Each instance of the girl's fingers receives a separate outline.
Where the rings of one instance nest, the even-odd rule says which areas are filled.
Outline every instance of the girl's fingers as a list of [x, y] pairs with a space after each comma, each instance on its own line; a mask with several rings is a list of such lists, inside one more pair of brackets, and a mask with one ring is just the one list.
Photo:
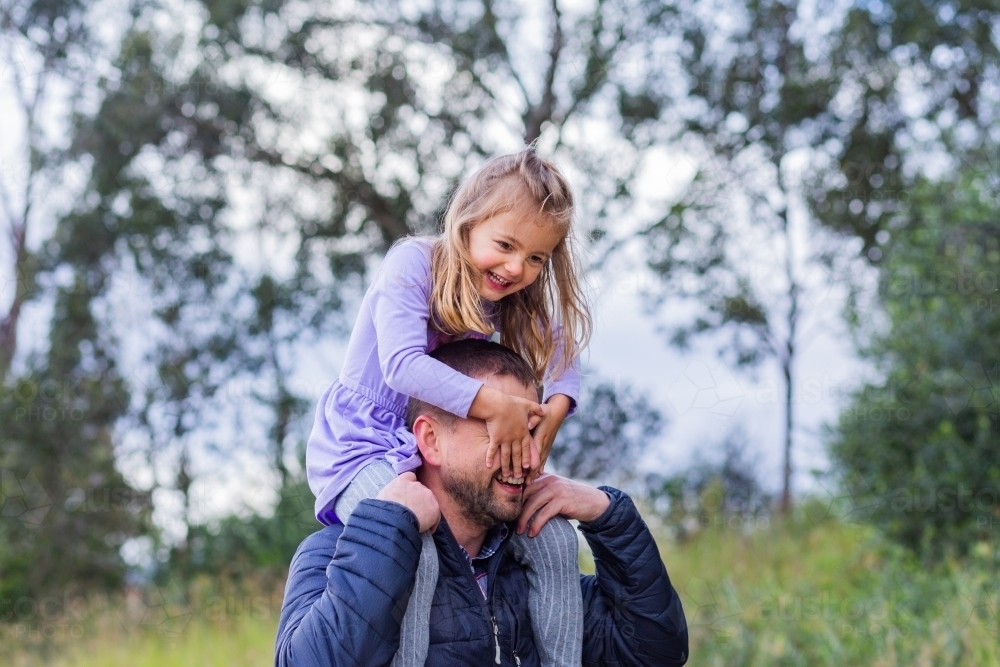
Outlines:
[[519, 477], [522, 475], [522, 460], [523, 440], [519, 441], [512, 442], [511, 457], [511, 471], [514, 476]]
[[498, 450], [499, 445], [495, 439], [491, 438], [488, 447], [486, 455], [486, 460], [485, 464], [487, 468], [492, 467], [494, 460]]
[[501, 468], [503, 476], [508, 477], [511, 475], [511, 443], [505, 441], [500, 444]]
[[529, 445], [530, 449], [530, 460], [529, 465], [530, 469], [537, 471], [541, 470], [542, 463], [540, 458], [540, 454], [537, 442], [535, 438], [531, 436]]

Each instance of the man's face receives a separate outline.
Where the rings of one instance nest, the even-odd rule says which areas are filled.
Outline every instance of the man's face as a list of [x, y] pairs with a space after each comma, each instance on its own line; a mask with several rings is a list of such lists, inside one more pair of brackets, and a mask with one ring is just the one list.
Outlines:
[[[487, 468], [484, 463], [489, 442], [485, 421], [474, 419], [456, 419], [451, 429], [445, 427], [440, 430], [438, 436], [442, 457], [440, 474], [443, 488], [456, 502], [467, 519], [483, 527], [516, 520], [520, 514], [523, 503], [523, 485], [512, 485], [501, 482], [499, 457]], [[514, 378], [508, 376], [486, 378], [485, 384], [511, 395], [522, 397], [533, 401], [538, 399], [533, 388], [526, 387]]]

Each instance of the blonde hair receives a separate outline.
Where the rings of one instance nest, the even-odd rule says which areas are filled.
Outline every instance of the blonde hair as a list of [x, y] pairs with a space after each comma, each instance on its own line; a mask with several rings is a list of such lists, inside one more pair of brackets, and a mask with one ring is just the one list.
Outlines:
[[[432, 287], [430, 309], [433, 325], [445, 333], [458, 336], [470, 331], [491, 335], [493, 328], [484, 312], [479, 289], [482, 276], [472, 262], [469, 249], [469, 232], [477, 224], [503, 212], [516, 211], [556, 226], [562, 237], [536, 279], [531, 285], [501, 299], [497, 304], [497, 314], [502, 343], [521, 355], [530, 365], [539, 381], [548, 381], [562, 374], [588, 343], [591, 332], [591, 317], [578, 277], [578, 262], [573, 244], [572, 228], [574, 201], [568, 181], [554, 165], [538, 156], [530, 145], [518, 153], [492, 158], [458, 188], [451, 200], [444, 218], [444, 229], [434, 246], [431, 264]], [[551, 364], [551, 375], [545, 375]]]

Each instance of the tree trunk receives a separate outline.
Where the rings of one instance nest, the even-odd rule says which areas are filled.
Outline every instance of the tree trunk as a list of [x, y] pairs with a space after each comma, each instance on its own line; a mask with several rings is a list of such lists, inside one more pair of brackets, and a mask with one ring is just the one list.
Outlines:
[[781, 362], [785, 386], [785, 423], [783, 479], [780, 507], [781, 514], [787, 514], [791, 508], [792, 460], [794, 421], [793, 405], [794, 387], [793, 365], [796, 351], [797, 319], [799, 315], [798, 302], [799, 287], [796, 281], [792, 250], [792, 241], [788, 218], [787, 205], [781, 213], [786, 250], [785, 265], [789, 303], [787, 323], [788, 331]]
[[15, 226], [11, 234], [12, 249], [15, 259], [13, 270], [14, 288], [14, 294], [12, 303], [8, 312], [0, 321], [0, 382], [4, 381], [9, 371], [16, 352], [17, 342], [17, 329], [22, 306], [28, 296], [28, 286], [27, 282], [30, 278], [27, 271], [26, 226], [23, 222]]
[[784, 446], [783, 481], [782, 491], [780, 503], [780, 510], [782, 514], [787, 514], [791, 507], [792, 449], [793, 417], [793, 381], [791, 367], [791, 359], [789, 358], [783, 364], [783, 370], [785, 385], [785, 423]]

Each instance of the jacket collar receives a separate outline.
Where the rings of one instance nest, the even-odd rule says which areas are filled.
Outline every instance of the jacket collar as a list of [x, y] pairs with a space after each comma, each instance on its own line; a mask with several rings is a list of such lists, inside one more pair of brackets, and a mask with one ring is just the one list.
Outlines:
[[[451, 562], [461, 562], [466, 567], [470, 560], [467, 553], [454, 536], [443, 516], [437, 530], [434, 535], [440, 556]], [[476, 559], [490, 558], [494, 555], [502, 554], [514, 533], [514, 523], [508, 523], [495, 526], [489, 530], [479, 554]], [[487, 546], [492, 546], [492, 552], [486, 555]]]

